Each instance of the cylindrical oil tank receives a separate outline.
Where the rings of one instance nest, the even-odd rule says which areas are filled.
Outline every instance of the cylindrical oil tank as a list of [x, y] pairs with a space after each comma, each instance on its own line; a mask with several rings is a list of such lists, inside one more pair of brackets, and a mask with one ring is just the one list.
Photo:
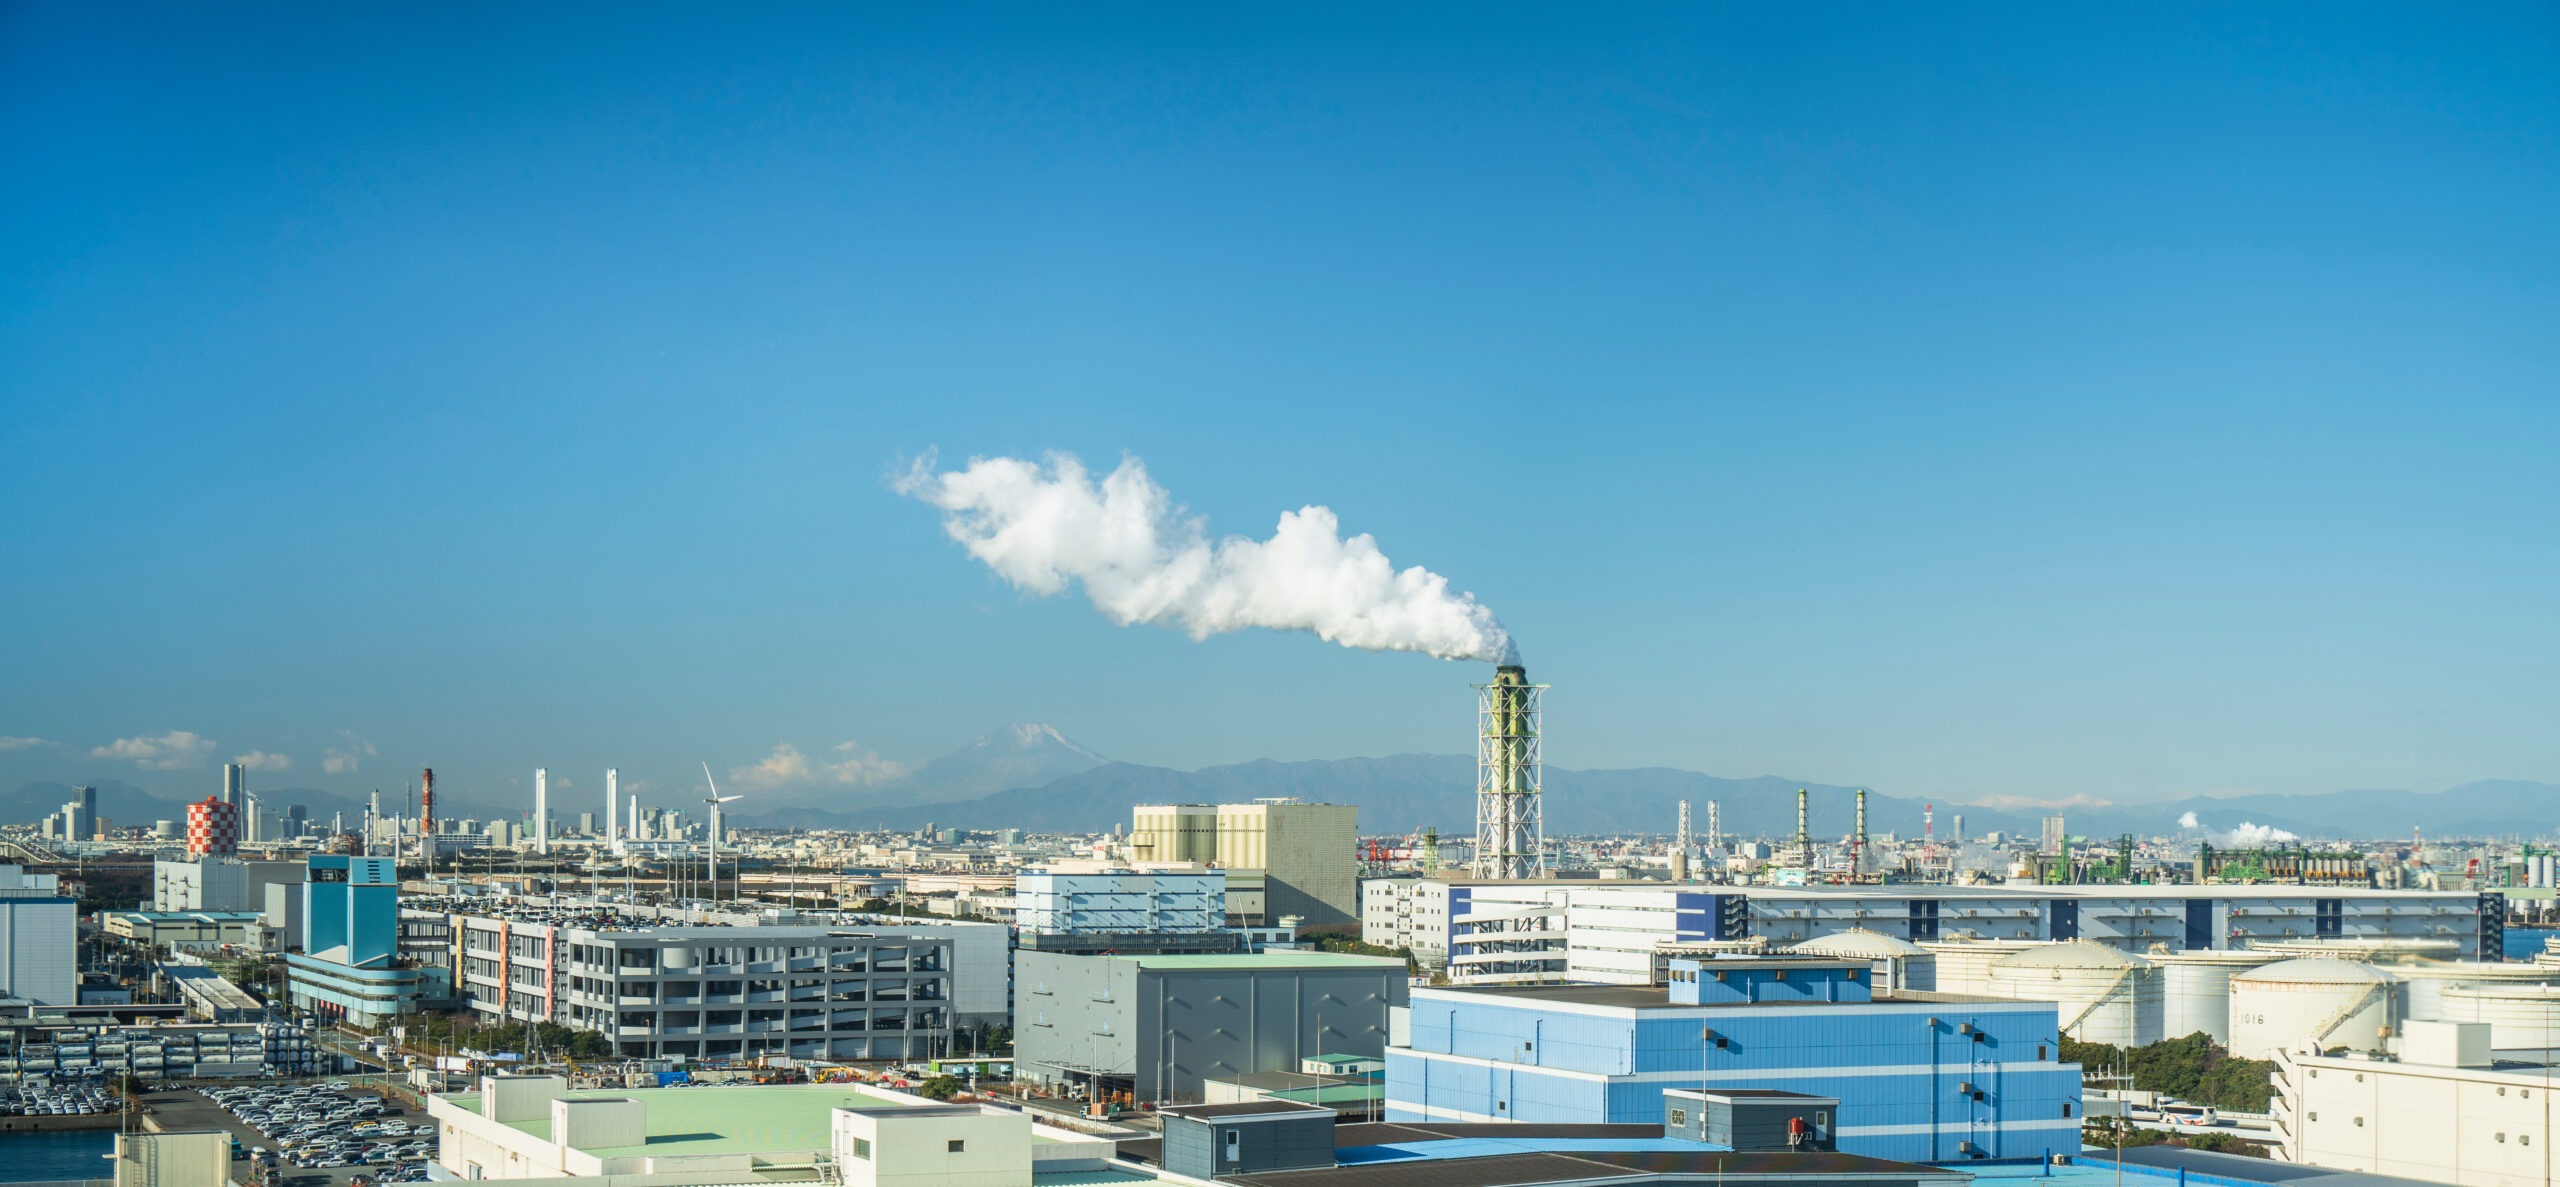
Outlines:
[[1997, 960], [2017, 952], [2051, 945], [2052, 941], [1963, 939], [1919, 941], [1920, 946], [1933, 955], [1935, 991], [1945, 993], [1998, 996], [1990, 981], [1990, 967]]
[[2231, 1039], [2230, 981], [2233, 975], [2283, 960], [2281, 954], [2248, 950], [2197, 949], [2177, 952], [2154, 952], [2149, 957], [2161, 967], [2163, 990], [2163, 1038], [2178, 1038], [2201, 1032], [2227, 1048]]
[[2303, 1042], [2315, 1043], [2325, 1050], [2383, 1051], [2385, 1037], [2398, 1024], [2398, 977], [2376, 966], [2330, 959], [2310, 958], [2283, 961], [2232, 975], [2230, 979], [2231, 1053], [2241, 1058], [2268, 1059]]
[[2542, 984], [2452, 985], [2441, 990], [2441, 1007], [2446, 1021], [2489, 1023], [2491, 1029], [2490, 1045], [2494, 1050], [2542, 1052], [2560, 1050], [2560, 985]]
[[2288, 959], [2326, 959], [2378, 965], [2395, 965], [2420, 960], [2454, 960], [2461, 956], [2460, 940], [2443, 937], [2336, 937], [2251, 941], [2250, 949], [2277, 953]]
[[1837, 959], [1857, 959], [1871, 962], [1875, 970], [1873, 988], [1878, 995], [1906, 990], [1929, 991], [1936, 989], [1935, 954], [1915, 943], [1868, 929], [1858, 928], [1805, 941], [1791, 949], [1796, 954]]
[[2162, 986], [2160, 968], [2148, 959], [2087, 941], [2075, 940], [2014, 952], [1994, 962], [1988, 972], [1994, 997], [2056, 1002], [2061, 1031], [2072, 1038], [2122, 1047], [2139, 1047], [2161, 1040]]
[[2404, 1018], [2415, 1020], [2451, 1020], [2442, 1002], [2443, 992], [2455, 986], [2495, 987], [2560, 984], [2560, 967], [2529, 963], [2453, 961], [2425, 961], [2393, 966], [2393, 972], [2404, 980], [2403, 1000]]

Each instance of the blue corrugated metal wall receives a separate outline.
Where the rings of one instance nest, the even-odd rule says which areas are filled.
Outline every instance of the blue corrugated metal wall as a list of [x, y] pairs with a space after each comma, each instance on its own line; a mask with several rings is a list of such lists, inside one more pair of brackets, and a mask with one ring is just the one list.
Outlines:
[[2077, 1148], [2079, 1068], [2056, 1063], [2055, 1010], [2044, 1003], [1949, 1003], [1930, 1013], [1852, 1005], [1568, 1012], [1532, 1000], [1421, 992], [1414, 999], [1412, 1047], [1388, 1052], [1388, 1119], [1479, 1119], [1566, 1123], [1658, 1123], [1663, 1088], [1677, 1086], [1765, 1087], [1838, 1097], [1843, 1151], [1907, 1160], [1965, 1158], [1964, 1142], [1982, 1157], [2015, 1158]]

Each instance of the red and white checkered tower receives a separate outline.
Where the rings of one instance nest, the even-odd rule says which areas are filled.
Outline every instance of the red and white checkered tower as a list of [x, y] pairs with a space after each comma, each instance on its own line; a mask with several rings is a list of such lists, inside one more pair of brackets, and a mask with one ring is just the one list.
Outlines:
[[207, 800], [187, 805], [187, 850], [190, 856], [231, 856], [236, 854], [238, 841], [238, 806], [222, 802], [217, 796], [208, 796]]

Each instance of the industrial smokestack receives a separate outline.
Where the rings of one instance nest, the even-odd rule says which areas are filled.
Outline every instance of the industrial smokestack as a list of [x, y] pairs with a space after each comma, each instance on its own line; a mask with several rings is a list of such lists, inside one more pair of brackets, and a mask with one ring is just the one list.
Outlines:
[[1177, 628], [1197, 639], [1248, 628], [1304, 631], [1350, 648], [1420, 652], [1446, 659], [1482, 660], [1517, 666], [1518, 656], [1504, 627], [1469, 593], [1451, 591], [1447, 579], [1417, 566], [1396, 570], [1366, 533], [1343, 538], [1334, 511], [1314, 504], [1282, 515], [1272, 538], [1208, 537], [1203, 520], [1188, 513], [1150, 479], [1141, 461], [1130, 457], [1097, 483], [1077, 458], [1060, 453], [1038, 462], [1009, 458], [973, 458], [963, 470], [937, 474], [930, 454], [891, 483], [896, 491], [945, 511], [944, 531], [1008, 583], [1044, 597], [1080, 584], [1097, 609], [1121, 626], [1143, 623]]
[[1475, 871], [1480, 878], [1517, 880], [1543, 873], [1542, 782], [1542, 715], [1544, 686], [1528, 683], [1523, 665], [1508, 663], [1498, 666], [1494, 682], [1479, 686], [1479, 774]]
[[616, 826], [617, 814], [620, 803], [618, 796], [618, 769], [608, 769], [605, 778], [605, 811], [602, 818], [605, 831], [601, 841], [610, 849], [616, 847], [617, 830]]
[[1808, 826], [1808, 791], [1800, 788], [1798, 794], [1796, 833], [1797, 848], [1801, 867], [1809, 873], [1815, 866], [1814, 849]]
[[1868, 837], [1866, 808], [1867, 804], [1867, 793], [1865, 789], [1858, 789], [1855, 794], [1855, 810], [1853, 838], [1851, 852], [1851, 871], [1853, 875], [1863, 873]]
[[548, 840], [547, 768], [537, 768], [535, 773], [534, 822], [534, 836], [536, 852], [545, 856], [549, 854]]
[[424, 768], [421, 775], [420, 818], [420, 829], [422, 836], [434, 833], [434, 781], [432, 768]]

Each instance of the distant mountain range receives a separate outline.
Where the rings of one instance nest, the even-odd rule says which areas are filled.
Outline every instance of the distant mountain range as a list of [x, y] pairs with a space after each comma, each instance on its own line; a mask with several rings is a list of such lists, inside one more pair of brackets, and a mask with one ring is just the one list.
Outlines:
[[[1143, 803], [1229, 803], [1276, 795], [1356, 805], [1366, 834], [1407, 834], [1432, 826], [1449, 838], [1472, 835], [1475, 768], [1470, 756], [1422, 755], [1299, 761], [1260, 760], [1188, 771], [1109, 760], [1045, 724], [1017, 723], [858, 791], [834, 784], [759, 792], [734, 819], [748, 827], [920, 828], [928, 823], [1059, 832], [1106, 831]], [[2310, 838], [2390, 838], [2420, 827], [2431, 837], [2544, 837], [2560, 826], [2560, 785], [2495, 779], [2434, 793], [2388, 790], [2189, 799], [2060, 808], [2075, 836], [2227, 834], [2247, 824]], [[1589, 770], [1549, 767], [1545, 771], [1546, 825], [1549, 834], [1671, 833], [1680, 801], [1690, 801], [1694, 829], [1703, 835], [1710, 801], [1728, 835], [1778, 837], [1793, 833], [1796, 789], [1807, 790], [1809, 826], [1817, 837], [1842, 837], [1854, 826], [1853, 790], [1773, 776], [1734, 779], [1669, 768]], [[1969, 837], [1995, 831], [2035, 834], [2047, 810], [2011, 802], [1989, 807], [1937, 801], [1940, 834], [1950, 833], [1960, 813]], [[183, 802], [108, 780], [98, 784], [100, 814], [121, 824], [183, 818]], [[31, 823], [58, 809], [72, 788], [43, 781], [0, 795], [0, 822]], [[1869, 831], [1915, 836], [1922, 830], [1922, 800], [1870, 791]], [[313, 789], [259, 788], [263, 803], [304, 805], [313, 816], [363, 811], [362, 799]], [[507, 808], [441, 796], [440, 816], [521, 817], [529, 804]]]
[[[1005, 748], [1004, 739], [1080, 768], [1051, 780], [972, 796], [935, 786], [929, 776], [945, 759], [918, 768], [904, 793], [852, 802], [804, 799], [752, 819], [763, 826], [917, 828], [930, 823], [1052, 831], [1100, 831], [1127, 822], [1137, 804], [1243, 802], [1268, 795], [1358, 804], [1363, 832], [1395, 835], [1435, 826], [1446, 836], [1472, 833], [1474, 761], [1463, 755], [1419, 755], [1287, 762], [1267, 760], [1187, 770], [1105, 761], [1046, 726], [1012, 726], [952, 757]], [[2228, 833], [2246, 824], [2281, 829], [2305, 838], [2394, 836], [2419, 825], [2435, 836], [2535, 836], [2560, 826], [2560, 786], [2522, 781], [2485, 781], [2441, 792], [2353, 791], [2297, 796], [2199, 797], [2141, 805], [2096, 805], [2061, 809], [2069, 832], [2089, 836]], [[1669, 768], [1586, 770], [1550, 767], [1544, 772], [1549, 833], [1667, 833], [1675, 829], [1679, 801], [1690, 801], [1695, 831], [1705, 832], [1708, 802], [1716, 802], [1725, 832], [1747, 836], [1784, 836], [1794, 832], [1795, 789], [1806, 789], [1809, 827], [1817, 836], [1840, 837], [1853, 828], [1855, 794], [1850, 788], [1772, 776], [1736, 780]], [[1937, 828], [1950, 833], [1961, 813], [1966, 833], [2037, 832], [2046, 809], [2009, 805], [1992, 807], [1938, 801]], [[1869, 791], [1869, 831], [1916, 836], [1922, 829], [1923, 800]], [[2178, 823], [2190, 811], [2197, 819], [2191, 830]]]
[[923, 805], [968, 800], [1010, 789], [1042, 786], [1110, 763], [1109, 759], [1069, 739], [1051, 725], [1015, 722], [904, 773], [853, 791], [836, 785], [767, 791], [758, 797], [770, 805], [768, 814], [816, 809], [827, 812], [846, 812], [893, 805]]

